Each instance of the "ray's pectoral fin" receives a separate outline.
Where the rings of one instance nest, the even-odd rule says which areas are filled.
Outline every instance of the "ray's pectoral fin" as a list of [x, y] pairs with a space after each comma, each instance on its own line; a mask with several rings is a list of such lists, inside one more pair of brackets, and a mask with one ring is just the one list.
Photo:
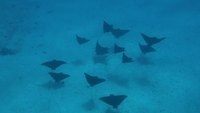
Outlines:
[[145, 35], [147, 34], [141, 33], [141, 35], [146, 43], [147, 43], [148, 46], [151, 46], [160, 42], [166, 38], [164, 37], [162, 38], [152, 37]]
[[105, 21], [103, 23], [103, 32], [106, 33], [107, 32], [111, 32], [113, 29], [113, 25], [109, 24]]
[[113, 35], [117, 38], [118, 38], [128, 33], [130, 30], [121, 29], [117, 28], [119, 29], [114, 29], [111, 31]]
[[67, 74], [65, 74], [60, 72], [60, 73], [53, 72], [49, 72], [49, 74], [54, 80], [54, 81], [58, 83], [67, 78], [71, 76]]
[[152, 53], [150, 52], [155, 52], [156, 51], [153, 47], [146, 45], [139, 44], [140, 49], [143, 54]]
[[130, 56], [129, 58], [125, 53], [123, 53], [122, 58], [122, 63], [129, 63], [133, 62], [133, 60]]
[[77, 35], [76, 34], [76, 39], [77, 41], [80, 45], [85, 43], [89, 42], [89, 40], [83, 37], [81, 37]]
[[53, 70], [54, 70], [60, 66], [64, 64], [66, 64], [66, 62], [61, 60], [50, 60], [52, 61], [48, 61], [41, 64], [42, 65], [47, 67]]
[[112, 106], [113, 108], [117, 109], [119, 105], [123, 102], [126, 97], [127, 99], [127, 96], [125, 95], [116, 95], [110, 94], [109, 96], [105, 96], [100, 98], [99, 99], [105, 103]]
[[96, 44], [95, 52], [96, 50], [96, 55], [103, 55], [107, 54], [109, 49], [100, 45], [98, 41]]
[[84, 73], [86, 79], [89, 85], [92, 87], [106, 81], [105, 79], [97, 77], [98, 76], [92, 76], [86, 73]]
[[120, 45], [114, 44], [114, 53], [118, 53], [126, 51], [125, 50], [125, 48], [123, 47], [118, 46]]

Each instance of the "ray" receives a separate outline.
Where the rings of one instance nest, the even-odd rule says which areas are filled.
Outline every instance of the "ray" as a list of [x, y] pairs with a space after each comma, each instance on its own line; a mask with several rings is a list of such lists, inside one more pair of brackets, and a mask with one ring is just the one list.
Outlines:
[[106, 81], [105, 79], [97, 77], [98, 76], [92, 76], [86, 73], [84, 73], [85, 77], [87, 81], [90, 86], [91, 87], [92, 87]]
[[139, 44], [140, 49], [143, 54], [146, 54], [151, 52], [155, 52], [156, 51], [153, 47], [146, 45]]
[[122, 29], [116, 28], [118, 29], [114, 29], [110, 32], [116, 37], [114, 38], [118, 38], [124, 35], [130, 31], [128, 30]]
[[123, 47], [121, 47], [116, 44], [114, 44], [114, 53], [118, 53], [126, 51], [125, 50], [125, 48]]
[[133, 59], [129, 57], [124, 53], [123, 52], [122, 59], [122, 63], [129, 63], [133, 62]]
[[102, 47], [99, 43], [98, 41], [96, 44], [96, 49], [95, 49], [96, 51], [96, 55], [104, 55], [108, 53], [108, 48], [104, 47]]
[[160, 42], [165, 39], [165, 37], [161, 38], [154, 37], [150, 37], [142, 33], [141, 34], [141, 35], [146, 43], [147, 43], [148, 46], [151, 46]]
[[88, 42], [89, 40], [83, 37], [81, 37], [77, 35], [76, 36], [77, 41], [80, 45]]
[[66, 74], [59, 72], [61, 73], [49, 72], [49, 74], [54, 80], [54, 81], [58, 83], [67, 78], [71, 76], [67, 74]]
[[120, 104], [122, 103], [125, 98], [127, 98], [127, 96], [125, 95], [116, 95], [110, 94], [109, 96], [105, 96], [100, 98], [99, 99], [105, 103], [112, 106], [113, 108], [117, 109]]
[[109, 24], [105, 21], [103, 23], [103, 31], [104, 33], [109, 32], [111, 32], [113, 30], [113, 26]]
[[41, 64], [42, 65], [47, 67], [53, 70], [54, 70], [60, 66], [64, 64], [66, 64], [66, 62], [61, 60], [50, 60], [52, 61], [48, 61]]

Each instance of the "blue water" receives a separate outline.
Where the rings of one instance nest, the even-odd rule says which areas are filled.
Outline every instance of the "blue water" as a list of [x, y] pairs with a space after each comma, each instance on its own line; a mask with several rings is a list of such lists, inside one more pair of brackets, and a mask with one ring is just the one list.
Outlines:
[[[101, 0], [20, 0], [0, 0], [0, 98], [0, 112], [3, 113], [200, 113], [200, 71], [199, 67], [200, 61], [200, 48], [199, 44], [200, 40], [200, 2], [196, 0]], [[64, 86], [55, 89], [53, 79], [47, 74], [52, 70], [40, 64], [54, 59], [67, 61], [67, 63], [57, 68], [55, 72], [69, 73], [70, 77], [64, 80]], [[153, 37], [166, 37], [166, 39], [155, 45], [156, 52], [143, 55], [138, 46], [139, 43], [145, 43], [140, 34], [141, 32]], [[116, 38], [110, 33], [103, 33], [103, 20], [118, 28], [131, 30], [120, 38]], [[128, 96], [116, 109], [98, 99], [111, 94]], [[112, 52], [114, 43], [126, 48], [125, 54], [133, 59], [135, 62], [125, 64], [121, 62], [122, 53], [114, 54]], [[88, 87], [88, 83], [84, 77], [84, 72], [106, 79], [106, 82], [100, 84], [93, 87]], [[105, 56], [95, 56], [95, 45], [97, 41], [105, 47], [109, 47], [109, 53]], [[76, 40], [76, 34], [91, 40], [87, 43], [80, 46]], [[96, 57], [98, 63], [93, 62]]]

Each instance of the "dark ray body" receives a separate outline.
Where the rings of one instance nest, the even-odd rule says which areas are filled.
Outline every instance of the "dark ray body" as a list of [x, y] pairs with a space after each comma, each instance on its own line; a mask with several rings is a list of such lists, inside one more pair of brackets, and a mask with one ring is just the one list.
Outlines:
[[61, 60], [50, 60], [52, 61], [48, 61], [41, 64], [42, 65], [47, 67], [53, 70], [54, 70], [60, 66], [64, 64], [66, 64], [66, 62]]
[[83, 37], [81, 37], [77, 35], [76, 36], [77, 41], [80, 45], [88, 42], [89, 40]]
[[125, 48], [123, 47], [121, 47], [116, 44], [114, 44], [114, 53], [118, 53], [126, 51], [125, 50]]
[[164, 37], [162, 38], [152, 37], [145, 35], [147, 34], [141, 33], [141, 35], [146, 43], [147, 43], [148, 46], [151, 46], [160, 42], [166, 38]]
[[106, 81], [105, 79], [97, 77], [98, 76], [92, 76], [86, 73], [84, 73], [86, 79], [89, 85], [92, 87]]
[[96, 53], [96, 55], [104, 55], [108, 53], [108, 48], [104, 47], [99, 44], [99, 42], [96, 43], [96, 49], [95, 47]]
[[60, 82], [65, 79], [69, 77], [70, 77], [70, 75], [62, 73], [50, 72], [49, 71], [49, 75], [53, 78], [55, 82]]
[[122, 63], [129, 63], [133, 62], [133, 60], [130, 56], [129, 58], [125, 53], [123, 53], [122, 58]]
[[103, 23], [103, 31], [104, 33], [109, 32], [111, 32], [113, 30], [113, 26], [110, 24], [108, 24], [105, 20]]
[[114, 36], [116, 37], [114, 38], [118, 38], [124, 35], [130, 31], [130, 30], [123, 29], [119, 28], [113, 28], [113, 25], [109, 24], [105, 21], [103, 23], [103, 29], [104, 33], [111, 32], [113, 35]]
[[118, 29], [114, 29], [110, 32], [116, 37], [114, 38], [118, 38], [124, 35], [130, 31], [128, 30], [122, 29], [116, 28]]
[[146, 45], [139, 44], [140, 49], [143, 54], [150, 53], [151, 52], [155, 52], [156, 51], [153, 47]]
[[127, 98], [127, 96], [125, 95], [116, 95], [110, 94], [109, 96], [105, 96], [100, 98], [99, 99], [105, 103], [112, 106], [113, 108], [117, 109], [120, 104], [122, 103], [125, 98]]

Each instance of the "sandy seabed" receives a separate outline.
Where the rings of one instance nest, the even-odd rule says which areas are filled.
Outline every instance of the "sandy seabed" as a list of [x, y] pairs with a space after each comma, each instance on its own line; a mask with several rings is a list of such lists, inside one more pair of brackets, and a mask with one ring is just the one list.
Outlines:
[[[93, 0], [80, 1], [76, 0], [61, 0], [57, 1], [53, 0], [23, 0], [19, 1], [15, 0], [0, 0], [0, 50], [7, 48], [8, 54], [1, 52], [0, 59], [0, 112], [3, 113], [98, 113], [200, 113], [200, 72], [199, 68], [200, 60], [199, 34], [200, 22], [199, 8], [200, 2], [193, 0], [189, 2], [183, 0], [165, 0], [161, 1], [135, 0], [116, 1], [112, 0], [107, 1]], [[113, 48], [113, 44], [116, 43], [126, 48], [125, 54], [133, 58], [134, 62], [126, 64], [121, 63], [121, 54], [113, 54], [111, 51], [106, 58], [106, 64], [98, 63], [94, 63], [95, 49], [95, 45], [98, 40], [105, 47]], [[58, 88], [51, 87], [53, 80], [48, 74], [51, 70], [40, 64], [53, 59], [58, 59], [68, 62], [54, 71], [68, 74], [72, 76], [65, 80], [64, 87]], [[167, 38], [155, 46], [157, 52], [142, 55], [137, 43], [145, 43], [140, 34], [142, 33], [157, 37], [165, 37]], [[99, 98], [111, 94], [123, 94], [128, 96], [122, 103], [117, 110], [99, 100]], [[107, 21], [117, 27], [121, 28], [130, 29], [129, 33], [117, 39], [110, 33], [103, 33], [102, 27], [103, 21]], [[88, 84], [85, 79], [83, 73], [86, 72], [96, 75], [106, 79], [106, 82], [93, 87], [88, 88]], [[76, 34], [85, 37], [91, 41], [83, 45], [79, 45], [76, 41]]]

